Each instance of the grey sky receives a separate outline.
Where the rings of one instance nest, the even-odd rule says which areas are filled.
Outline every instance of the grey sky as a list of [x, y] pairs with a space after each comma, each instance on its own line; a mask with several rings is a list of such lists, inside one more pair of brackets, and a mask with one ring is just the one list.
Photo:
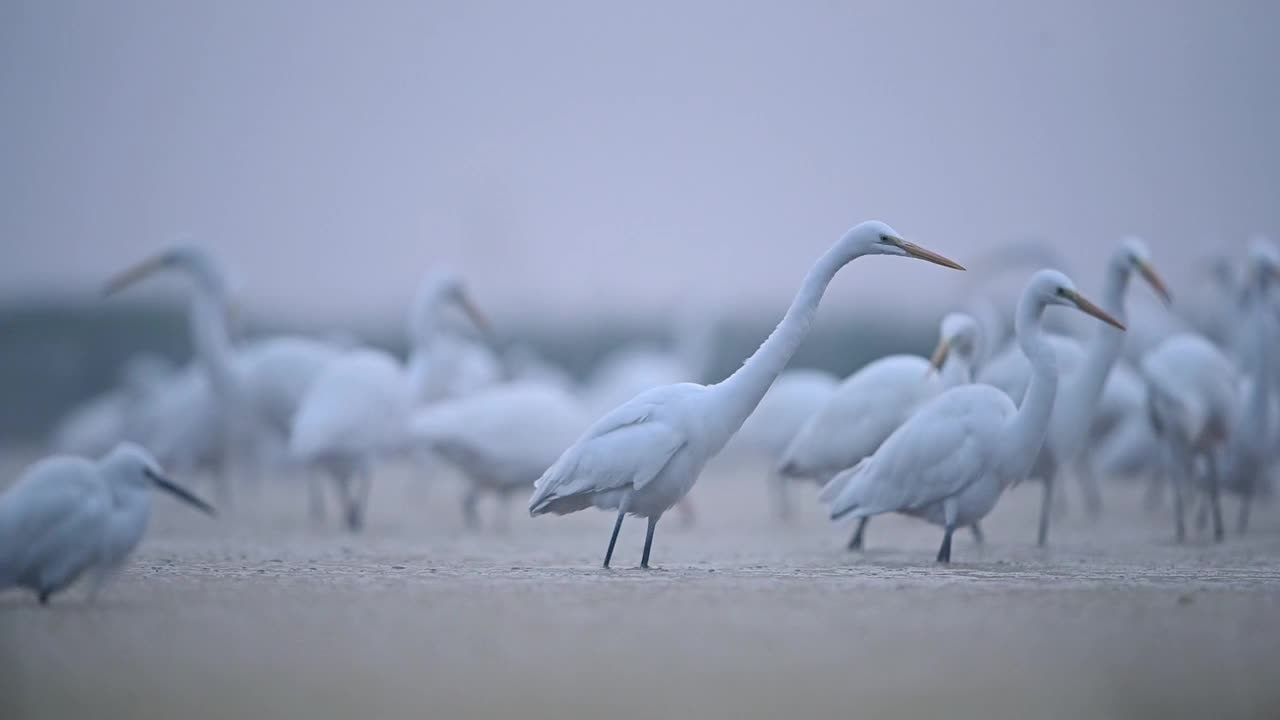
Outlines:
[[[0, 0], [0, 288], [5, 296], [94, 288], [108, 272], [183, 233], [217, 248], [235, 268], [249, 302], [274, 313], [312, 319], [399, 312], [425, 268], [440, 261], [463, 268], [483, 302], [498, 311], [565, 312], [597, 303], [613, 309], [665, 309], [679, 299], [755, 308], [784, 304], [808, 265], [850, 224], [872, 216], [961, 261], [985, 247], [1028, 232], [1057, 239], [1073, 262], [1086, 263], [1125, 233], [1143, 234], [1174, 277], [1214, 242], [1278, 228], [1280, 81], [1280, 2], [642, 2], [129, 2]], [[935, 301], [959, 282], [924, 264], [877, 259], [840, 276], [832, 304]]]

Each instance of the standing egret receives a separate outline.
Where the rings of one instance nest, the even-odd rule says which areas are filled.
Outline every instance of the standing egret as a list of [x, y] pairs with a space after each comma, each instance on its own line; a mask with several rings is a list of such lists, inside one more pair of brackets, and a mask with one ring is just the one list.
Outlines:
[[837, 272], [852, 260], [865, 255], [878, 254], [920, 258], [943, 266], [962, 269], [957, 263], [901, 239], [893, 229], [881, 222], [869, 221], [852, 227], [810, 270], [782, 320], [752, 356], [735, 373], [713, 386], [685, 383], [654, 388], [644, 392], [599, 419], [539, 478], [529, 503], [530, 515], [571, 513], [591, 506], [618, 512], [604, 560], [608, 567], [624, 516], [628, 514], [647, 518], [648, 525], [641, 566], [647, 568], [654, 530], [659, 518], [690, 490], [708, 459], [718, 452], [746, 420], [807, 335], [822, 295]]
[[[227, 272], [213, 256], [202, 248], [185, 246], [164, 251], [125, 270], [110, 280], [105, 291], [112, 295], [159, 271], [177, 271], [192, 280], [192, 291], [189, 318], [196, 357], [207, 383], [204, 412], [217, 418], [213, 428], [201, 428], [221, 434], [220, 446], [234, 454], [247, 453], [256, 468], [259, 438], [252, 434], [263, 429], [284, 441], [304, 392], [326, 362], [339, 352], [327, 343], [300, 337], [280, 336], [252, 342], [239, 349], [233, 346], [229, 331], [230, 293]], [[225, 478], [221, 491], [226, 493]]]
[[[1061, 469], [1071, 467], [1079, 471], [1088, 509], [1094, 513], [1101, 509], [1100, 494], [1087, 463], [1075, 464], [1089, 435], [1095, 411], [1110, 371], [1122, 352], [1125, 335], [1121, 330], [1103, 325], [1096, 328], [1090, 342], [1082, 347], [1071, 338], [1054, 340], [1055, 352], [1072, 348], [1069, 353], [1077, 358], [1069, 370], [1062, 362], [1061, 378], [1048, 433], [1033, 475], [1044, 482], [1037, 538], [1038, 545], [1043, 546], [1047, 543], [1056, 476]], [[1168, 291], [1151, 264], [1149, 251], [1141, 241], [1130, 238], [1124, 240], [1108, 260], [1103, 289], [1103, 310], [1123, 324], [1125, 320], [1125, 298], [1131, 274], [1136, 271], [1165, 302], [1169, 302]], [[1008, 367], [1008, 363], [997, 357], [988, 371], [994, 373]], [[1021, 397], [1016, 388], [1006, 388], [1014, 398]], [[991, 382], [991, 377], [984, 372], [983, 382]]]
[[146, 450], [130, 443], [122, 443], [97, 462], [73, 456], [52, 456], [27, 468], [12, 487], [0, 495], [0, 590], [15, 586], [34, 590], [43, 606], [51, 596], [67, 587], [87, 571], [93, 571], [92, 596], [111, 573], [123, 566], [145, 532], [149, 518], [152, 489], [158, 488], [211, 515], [212, 507], [166, 478]]
[[1034, 273], [1017, 306], [1015, 325], [1016, 340], [1030, 361], [1032, 372], [1029, 389], [1017, 407], [1005, 392], [988, 385], [970, 384], [952, 388], [921, 407], [908, 421], [895, 430], [873, 455], [834, 478], [823, 491], [832, 519], [861, 518], [892, 512], [919, 517], [944, 528], [944, 537], [936, 560], [949, 563], [953, 530], [979, 522], [991, 510], [1005, 488], [1026, 478], [1047, 434], [1058, 382], [1055, 352], [1042, 333], [1041, 316], [1048, 305], [1072, 306], [1122, 331], [1122, 324], [1081, 296], [1066, 275], [1049, 269]]
[[519, 381], [483, 389], [461, 398], [431, 404], [414, 411], [408, 430], [412, 447], [431, 451], [461, 472], [468, 484], [463, 501], [463, 513], [467, 526], [478, 527], [477, 505], [482, 493], [492, 493], [498, 497], [503, 508], [499, 518], [505, 523], [507, 498], [514, 491], [528, 489], [559, 456], [562, 450], [579, 436], [592, 420], [585, 409], [565, 388], [533, 381]]
[[1215, 454], [1226, 439], [1238, 409], [1236, 369], [1222, 351], [1204, 337], [1193, 334], [1182, 334], [1168, 338], [1145, 356], [1141, 368], [1148, 386], [1149, 410], [1152, 422], [1164, 446], [1163, 455], [1166, 475], [1173, 489], [1175, 533], [1178, 542], [1185, 540], [1184, 502], [1191, 482], [1193, 464], [1201, 457], [1208, 465], [1205, 479], [1213, 516], [1215, 540], [1221, 540], [1223, 535], [1218, 493], [1218, 477]]
[[[813, 479], [823, 484], [842, 471], [852, 467], [872, 453], [923, 404], [948, 388], [972, 382], [972, 364], [980, 342], [977, 324], [969, 315], [951, 312], [942, 320], [937, 348], [930, 359], [912, 355], [894, 355], [874, 361], [844, 380], [826, 404], [807, 420], [780, 459], [779, 472], [784, 477]], [[850, 550], [862, 549], [868, 519], [863, 517], [848, 544]]]
[[[355, 532], [361, 528], [375, 460], [405, 450], [412, 409], [432, 398], [448, 397], [458, 389], [451, 382], [467, 371], [454, 363], [470, 356], [454, 354], [463, 348], [450, 337], [443, 352], [435, 342], [443, 327], [452, 322], [450, 312], [458, 307], [479, 330], [488, 327], [468, 296], [459, 275], [432, 273], [423, 281], [423, 287], [409, 313], [407, 329], [412, 348], [409, 364], [405, 364], [381, 349], [355, 348], [329, 361], [308, 389], [293, 420], [289, 443], [290, 456], [305, 466], [326, 471], [337, 488], [347, 528]], [[309, 488], [312, 521], [323, 520], [323, 489], [313, 482]], [[442, 374], [447, 380], [436, 382]]]

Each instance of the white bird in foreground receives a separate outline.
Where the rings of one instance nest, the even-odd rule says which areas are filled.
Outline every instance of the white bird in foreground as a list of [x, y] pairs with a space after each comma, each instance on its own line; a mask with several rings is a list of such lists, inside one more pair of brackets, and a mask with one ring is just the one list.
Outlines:
[[1019, 407], [1002, 391], [989, 385], [971, 384], [951, 389], [924, 405], [908, 421], [897, 429], [872, 456], [832, 479], [821, 496], [829, 505], [832, 519], [861, 518], [891, 512], [915, 516], [944, 527], [944, 537], [936, 560], [949, 563], [954, 528], [973, 525], [988, 514], [1005, 488], [1026, 478], [1044, 441], [1052, 413], [1058, 381], [1055, 352], [1040, 328], [1043, 311], [1049, 305], [1072, 306], [1121, 330], [1123, 325], [1082, 297], [1063, 273], [1045, 269], [1033, 275], [1018, 304], [1015, 323], [1017, 341], [1033, 367], [1029, 388]]
[[851, 228], [811, 269], [780, 323], [751, 357], [738, 370], [720, 383], [707, 386], [691, 383], [664, 386], [645, 391], [595, 422], [537, 481], [529, 505], [531, 515], [571, 513], [592, 506], [618, 513], [603, 563], [608, 567], [623, 519], [627, 514], [648, 518], [648, 525], [641, 566], [647, 568], [656, 523], [693, 485], [708, 459], [716, 454], [746, 420], [807, 335], [823, 293], [840, 268], [862, 255], [877, 254], [914, 257], [961, 270], [956, 263], [901, 239], [893, 229], [881, 222], [868, 221]]
[[[908, 354], [888, 356], [872, 362], [844, 380], [826, 404], [807, 420], [783, 454], [779, 464], [779, 473], [784, 477], [813, 479], [824, 485], [838, 473], [852, 467], [875, 451], [885, 439], [926, 402], [949, 388], [972, 381], [972, 366], [980, 338], [976, 322], [966, 313], [950, 313], [941, 321], [938, 346], [930, 359]], [[863, 517], [847, 546], [851, 550], [862, 549], [868, 519]]]
[[555, 462], [563, 449], [578, 437], [591, 421], [586, 409], [565, 388], [532, 381], [524, 381], [493, 386], [458, 399], [431, 404], [415, 411], [409, 425], [410, 444], [414, 447], [432, 452], [462, 473], [469, 485], [463, 500], [464, 519], [469, 527], [478, 527], [477, 505], [482, 493], [493, 493], [502, 503], [501, 525], [505, 523], [506, 500], [513, 491], [526, 490]]
[[148, 452], [130, 443], [122, 443], [97, 462], [73, 456], [54, 456], [40, 461], [27, 468], [12, 487], [0, 495], [0, 590], [15, 586], [34, 590], [43, 606], [52, 595], [68, 587], [86, 571], [93, 571], [92, 597], [112, 573], [122, 567], [144, 534], [149, 518], [152, 488], [160, 488], [212, 516], [213, 508], [164, 476]]

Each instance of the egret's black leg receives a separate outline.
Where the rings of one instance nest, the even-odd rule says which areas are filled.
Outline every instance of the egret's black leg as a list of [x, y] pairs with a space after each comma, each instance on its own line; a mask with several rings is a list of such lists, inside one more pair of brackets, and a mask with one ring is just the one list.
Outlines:
[[656, 525], [660, 516], [654, 516], [648, 518], [646, 538], [642, 555], [641, 567], [646, 569], [649, 568], [649, 562], [650, 552]]
[[859, 519], [857, 527], [847, 546], [848, 551], [861, 551], [864, 546], [864, 538], [865, 530], [869, 521], [869, 517], [864, 517]]
[[1253, 493], [1251, 488], [1243, 494], [1241, 500], [1241, 504], [1237, 518], [1238, 532], [1243, 535], [1246, 531], [1249, 523], [1252, 497]]
[[1212, 452], [1206, 454], [1209, 489], [1209, 500], [1214, 542], [1221, 542], [1224, 538], [1224, 528], [1220, 502], [1219, 481], [1216, 459]]
[[948, 525], [944, 531], [944, 538], [936, 559], [940, 563], [949, 563], [951, 559], [951, 545], [954, 526]]
[[619, 509], [615, 524], [604, 560], [603, 567], [608, 569], [611, 559], [618, 536], [626, 511], [625, 507]]
[[41, 590], [38, 595], [38, 601], [41, 606], [47, 606], [49, 602], [50, 592], [46, 590]]
[[1054, 483], [1053, 472], [1048, 472], [1043, 479], [1043, 489], [1042, 502], [1040, 510], [1039, 523], [1037, 537], [1037, 546], [1042, 547], [1046, 546], [1048, 537], [1050, 517], [1054, 495]]
[[465, 527], [471, 530], [475, 530], [479, 528], [480, 524], [478, 512], [478, 504], [480, 497], [479, 491], [474, 486], [470, 486], [463, 497], [462, 506]]
[[981, 545], [985, 543], [984, 535], [979, 524], [976, 522], [970, 526], [971, 533], [976, 544]]

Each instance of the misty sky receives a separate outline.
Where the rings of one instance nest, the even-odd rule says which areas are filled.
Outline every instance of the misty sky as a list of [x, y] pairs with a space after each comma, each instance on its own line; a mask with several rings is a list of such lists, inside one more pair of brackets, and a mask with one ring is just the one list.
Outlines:
[[[1023, 234], [1050, 236], [1089, 273], [1079, 284], [1096, 288], [1102, 255], [1126, 232], [1144, 235], [1172, 278], [1218, 243], [1280, 228], [1280, 47], [1278, 2], [652, 2], [375, 2], [0, 0], [0, 297], [94, 290], [108, 273], [181, 236], [215, 247], [233, 267], [250, 306], [281, 316], [313, 319], [399, 312], [425, 270], [442, 262], [465, 270], [481, 303], [498, 312], [572, 313], [584, 308], [664, 310], [679, 302], [781, 309], [810, 263], [849, 225], [872, 216], [959, 260]], [[875, 258], [847, 269], [830, 297], [834, 305], [936, 302], [961, 282], [921, 263]]]

